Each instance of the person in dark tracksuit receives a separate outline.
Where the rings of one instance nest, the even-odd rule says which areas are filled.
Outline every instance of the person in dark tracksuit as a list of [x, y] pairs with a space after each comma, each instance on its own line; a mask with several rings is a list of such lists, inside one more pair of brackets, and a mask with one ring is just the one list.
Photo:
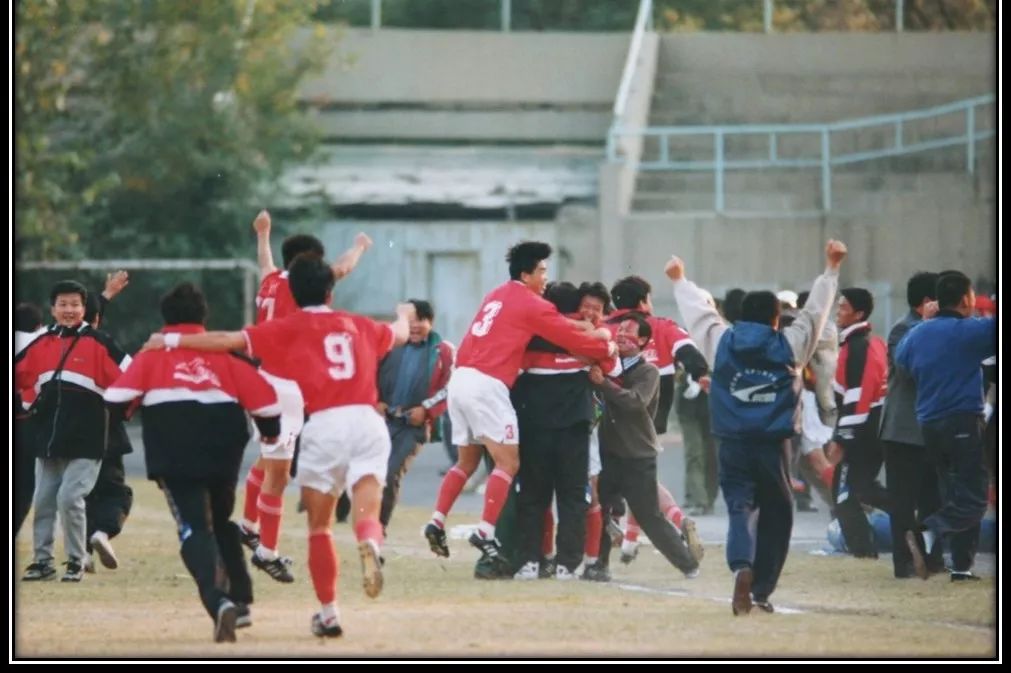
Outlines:
[[[642, 350], [652, 337], [650, 325], [643, 316], [631, 312], [619, 325], [615, 336], [622, 362], [621, 382], [605, 377], [598, 365], [590, 369], [590, 380], [604, 402], [604, 414], [599, 427], [600, 452], [602, 466], [598, 486], [603, 515], [608, 517], [620, 498], [624, 498], [631, 512], [656, 549], [689, 578], [697, 576], [699, 565], [681, 535], [660, 511], [657, 484], [657, 451], [658, 441], [653, 421], [659, 401], [660, 373], [656, 366], [644, 360]], [[597, 566], [608, 569], [612, 542], [609, 536], [603, 535]]]
[[[585, 546], [590, 428], [593, 417], [593, 406], [586, 363], [543, 339], [536, 336], [529, 344], [523, 360], [523, 371], [511, 391], [511, 398], [518, 417], [520, 440], [519, 491], [517, 495], [517, 524], [520, 558], [523, 566], [517, 574], [517, 579], [537, 579], [542, 572], [541, 553], [545, 511], [550, 509], [553, 495], [558, 508], [557, 551], [553, 576], [569, 580], [582, 561]], [[543, 297], [554, 304], [562, 315], [577, 316], [581, 297], [578, 289], [568, 281], [548, 284]], [[609, 370], [617, 365], [616, 358]]]
[[910, 372], [916, 384], [916, 415], [922, 429], [928, 459], [937, 472], [942, 507], [925, 519], [922, 543], [911, 530], [905, 536], [916, 574], [925, 580], [929, 575], [926, 557], [944, 536], [950, 538], [953, 568], [950, 576], [952, 581], [979, 579], [971, 572], [978, 543], [981, 519], [987, 507], [987, 474], [984, 466], [982, 437], [983, 391], [982, 360], [996, 355], [997, 327], [996, 318], [972, 318], [975, 298], [970, 279], [959, 271], [941, 273], [937, 286], [938, 314], [911, 329], [898, 345], [895, 362]]
[[[275, 444], [281, 431], [280, 418], [281, 408], [275, 391], [250, 360], [231, 353], [213, 353], [170, 347], [140, 352], [133, 363], [105, 392], [106, 401], [118, 409], [140, 402], [143, 416], [143, 440], [148, 477], [159, 484], [176, 524], [182, 560], [195, 581], [203, 607], [214, 621], [214, 642], [235, 642], [235, 629], [251, 625], [248, 605], [253, 601], [252, 583], [245, 560], [238, 525], [231, 520], [242, 455], [250, 436], [245, 410], [252, 415], [264, 443]], [[188, 282], [172, 289], [162, 300], [165, 342], [178, 344], [180, 335], [203, 333], [207, 306], [201, 291]]]
[[[935, 301], [938, 273], [920, 272], [911, 277], [907, 285], [907, 298], [910, 312], [894, 325], [888, 335], [888, 389], [883, 408], [879, 435], [883, 445], [887, 487], [891, 501], [890, 522], [893, 568], [895, 578], [909, 578], [915, 575], [912, 558], [905, 541], [906, 531], [919, 529], [917, 523], [940, 507], [936, 473], [927, 462], [922, 432], [916, 419], [915, 407], [916, 385], [906, 370], [896, 366], [894, 360], [898, 344], [910, 329], [921, 322], [928, 303]], [[927, 563], [932, 571], [943, 570], [942, 548], [937, 545]]]
[[435, 314], [430, 303], [424, 300], [410, 299], [406, 301], [415, 307], [416, 319], [411, 321], [409, 342], [390, 351], [380, 365], [378, 379], [380, 400], [379, 409], [386, 421], [392, 444], [379, 519], [385, 531], [397, 501], [402, 481], [414, 457], [423, 445], [432, 435], [433, 429], [446, 409], [446, 389], [453, 365], [453, 346], [432, 329]]
[[710, 406], [713, 433], [718, 439], [720, 483], [729, 514], [726, 559], [735, 576], [731, 610], [736, 615], [748, 614], [754, 605], [767, 612], [775, 610], [770, 602], [787, 555], [794, 516], [788, 475], [789, 439], [798, 431], [801, 372], [814, 352], [829, 316], [838, 282], [838, 269], [847, 252], [844, 244], [830, 239], [826, 247], [826, 270], [814, 282], [808, 301], [791, 325], [778, 332], [780, 302], [770, 291], [750, 292], [745, 298], [739, 320], [731, 327], [724, 322], [706, 293], [684, 277], [684, 263], [674, 256], [667, 264], [664, 271], [673, 282], [674, 296], [690, 333], [712, 367]]
[[887, 512], [891, 512], [891, 502], [888, 491], [876, 480], [884, 459], [877, 433], [887, 382], [887, 348], [884, 341], [871, 333], [869, 318], [873, 310], [873, 296], [864, 288], [846, 288], [841, 291], [836, 321], [841, 345], [835, 379], [833, 383], [839, 415], [833, 438], [843, 449], [843, 456], [834, 473], [833, 491], [836, 515], [848, 548], [856, 558], [878, 558], [872, 529], [863, 510], [863, 505], [869, 505]]

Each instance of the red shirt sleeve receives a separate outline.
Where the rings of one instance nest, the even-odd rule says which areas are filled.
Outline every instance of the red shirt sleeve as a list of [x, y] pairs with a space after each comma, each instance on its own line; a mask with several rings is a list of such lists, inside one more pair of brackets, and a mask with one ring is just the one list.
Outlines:
[[530, 314], [532, 328], [535, 334], [561, 347], [574, 355], [580, 355], [598, 361], [605, 360], [609, 355], [608, 342], [588, 336], [580, 330], [569, 323], [567, 319], [562, 316], [554, 305], [538, 297], [531, 296], [532, 302]]
[[377, 358], [381, 359], [392, 350], [394, 343], [394, 335], [392, 327], [386, 323], [381, 323], [365, 318], [371, 330], [373, 342], [376, 352]]
[[256, 357], [265, 362], [276, 361], [284, 352], [286, 344], [284, 319], [275, 319], [258, 325], [245, 327], [243, 331], [247, 344], [247, 354]]
[[158, 356], [164, 356], [165, 351], [145, 351], [137, 355], [131, 362], [128, 368], [118, 376], [106, 390], [105, 399], [111, 403], [123, 403], [144, 395], [150, 389], [148, 373], [157, 360]]
[[275, 389], [260, 374], [253, 365], [237, 357], [228, 356], [231, 371], [235, 384], [240, 405], [252, 415], [266, 417], [279, 415], [281, 411]]

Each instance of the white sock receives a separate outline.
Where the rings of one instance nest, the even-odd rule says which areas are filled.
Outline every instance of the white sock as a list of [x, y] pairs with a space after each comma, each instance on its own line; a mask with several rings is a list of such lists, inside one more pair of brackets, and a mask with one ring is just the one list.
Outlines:
[[255, 553], [261, 560], [268, 561], [272, 561], [278, 558], [278, 554], [276, 550], [267, 549], [263, 544], [259, 544], [257, 548]]
[[441, 529], [444, 529], [445, 525], [445, 514], [435, 511], [431, 518], [431, 522]]
[[931, 530], [926, 530], [921, 534], [923, 535], [925, 552], [928, 556], [930, 554], [935, 542], [935, 535]]
[[340, 613], [336, 603], [330, 603], [321, 606], [320, 615], [324, 625], [331, 625], [335, 623], [339, 623], [340, 617]]
[[477, 528], [480, 535], [485, 539], [489, 540], [494, 538], [495, 534], [495, 526], [489, 523], [482, 520], [479, 524]]
[[247, 519], [243, 518], [240, 522], [240, 526], [247, 532], [258, 532], [258, 527], [256, 523], [251, 522]]
[[596, 557], [584, 556], [584, 564], [588, 566], [597, 563], [598, 559], [598, 557]]

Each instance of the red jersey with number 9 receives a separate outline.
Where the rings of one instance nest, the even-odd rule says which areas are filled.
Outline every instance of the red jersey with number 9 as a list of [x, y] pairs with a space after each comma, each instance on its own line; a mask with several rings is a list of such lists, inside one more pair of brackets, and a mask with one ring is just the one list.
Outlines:
[[592, 338], [568, 322], [551, 302], [536, 294], [519, 281], [510, 281], [495, 289], [486, 296], [457, 353], [456, 366], [473, 368], [501, 381], [509, 388], [513, 385], [521, 367], [524, 352], [531, 338], [537, 335], [577, 356], [584, 356], [598, 362], [609, 360], [608, 342]]
[[298, 308], [290, 289], [287, 271], [281, 270], [275, 270], [262, 279], [255, 301], [257, 309], [256, 324], [262, 324], [274, 319], [284, 318], [296, 312]]
[[387, 324], [378, 323], [365, 317], [321, 306], [305, 307], [290, 316], [243, 329], [249, 354], [262, 360], [265, 370], [284, 378], [294, 380], [301, 390], [309, 414], [330, 408], [353, 405], [376, 405], [378, 401], [377, 374], [379, 361], [391, 350], [394, 340], [392, 328]]

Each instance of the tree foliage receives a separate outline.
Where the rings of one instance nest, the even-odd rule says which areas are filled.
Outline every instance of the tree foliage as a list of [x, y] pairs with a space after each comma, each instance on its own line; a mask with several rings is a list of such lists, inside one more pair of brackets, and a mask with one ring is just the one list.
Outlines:
[[128, 256], [206, 257], [248, 254], [248, 220], [275, 188], [277, 176], [286, 163], [305, 159], [313, 149], [314, 134], [296, 105], [295, 89], [303, 74], [322, 66], [328, 47], [319, 33], [300, 40], [294, 31], [308, 25], [316, 4], [299, 0], [217, 0], [213, 2], [140, 0], [26, 0], [16, 3], [15, 62], [15, 221], [19, 259]]

